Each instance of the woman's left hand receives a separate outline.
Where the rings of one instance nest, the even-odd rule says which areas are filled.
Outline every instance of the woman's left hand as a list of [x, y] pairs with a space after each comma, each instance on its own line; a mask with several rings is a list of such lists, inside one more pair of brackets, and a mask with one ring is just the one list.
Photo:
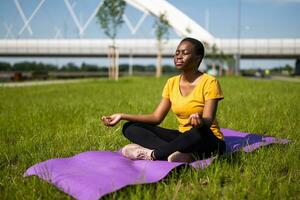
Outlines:
[[203, 122], [202, 119], [202, 115], [199, 113], [193, 113], [195, 114], [191, 114], [189, 118], [189, 122], [193, 127], [202, 126]]
[[118, 113], [116, 114], [114, 114], [109, 116], [105, 116], [101, 117], [101, 121], [107, 126], [113, 126], [117, 124], [122, 118], [122, 114]]

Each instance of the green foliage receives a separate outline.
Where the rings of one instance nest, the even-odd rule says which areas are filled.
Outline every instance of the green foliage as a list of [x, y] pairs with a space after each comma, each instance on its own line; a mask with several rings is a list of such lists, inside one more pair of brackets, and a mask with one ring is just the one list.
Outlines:
[[61, 70], [64, 71], [79, 71], [79, 67], [75, 64], [73, 63], [69, 63], [65, 65], [63, 66], [62, 66]]
[[275, 76], [278, 75], [282, 76], [283, 75], [292, 75], [294, 73], [295, 69], [291, 66], [287, 64], [284, 66], [280, 67], [276, 67], [269, 69], [267, 69], [263, 70], [263, 69], [259, 67], [249, 69], [245, 69], [241, 70], [240, 69], [241, 75], [246, 76], [255, 76], [256, 73], [261, 73], [259, 74], [265, 75], [265, 71], [268, 70], [270, 71], [270, 74]]
[[11, 69], [11, 64], [9, 63], [4, 62], [0, 62], [0, 71], [10, 71]]
[[[33, 62], [22, 62], [16, 63], [12, 66], [8, 63], [4, 62], [0, 62], [0, 71], [20, 71], [22, 72], [27, 71], [31, 71], [34, 73], [45, 73], [49, 71], [55, 71], [76, 72], [82, 71], [87, 72], [107, 72], [107, 67], [100, 66], [93, 64], [82, 63], [81, 66], [76, 65], [76, 64], [71, 62], [64, 65], [60, 68], [54, 65], [50, 64], [39, 63]], [[136, 64], [134, 65], [133, 66], [133, 70], [139, 72], [154, 72], [155, 70], [155, 66], [153, 65], [144, 65]], [[165, 65], [164, 67], [163, 65], [163, 71], [166, 72], [173, 72], [176, 70], [175, 67], [169, 65]], [[127, 64], [120, 64], [119, 68], [120, 72], [128, 72], [129, 65]]]
[[116, 38], [117, 33], [118, 29], [123, 23], [123, 14], [125, 9], [126, 3], [124, 0], [103, 0], [103, 4], [102, 5], [99, 9], [96, 15], [97, 18], [106, 35], [113, 40]]
[[271, 72], [276, 73], [282, 73], [284, 71], [289, 72], [287, 73], [292, 74], [294, 70], [294, 68], [288, 64], [284, 65], [286, 66], [280, 67], [275, 67], [271, 69]]
[[[116, 82], [104, 79], [93, 80], [79, 83], [18, 88], [8, 88], [0, 87], [0, 195], [1, 199], [71, 199], [66, 195], [51, 185], [35, 177], [22, 177], [25, 170], [32, 165], [45, 160], [58, 157], [67, 157], [84, 151], [115, 150], [130, 142], [121, 135], [122, 122], [113, 128], [105, 127], [99, 123], [99, 117], [116, 112], [139, 113], [151, 113], [160, 100], [162, 90], [167, 78], [158, 79], [151, 77], [134, 77], [132, 78], [123, 78]], [[163, 180], [154, 184], [147, 184], [127, 187], [105, 197], [104, 199], [211, 199], [298, 199], [300, 188], [299, 184], [300, 176], [299, 172], [300, 138], [299, 126], [300, 110], [298, 99], [300, 94], [299, 83], [286, 82], [269, 80], [257, 80], [234, 77], [224, 77], [219, 80], [226, 98], [219, 103], [218, 112], [218, 119], [221, 126], [246, 132], [256, 133], [289, 139], [291, 143], [287, 145], [273, 145], [261, 148], [252, 153], [246, 153], [238, 152], [232, 155], [219, 158], [210, 166], [203, 170], [197, 170], [187, 167], [175, 170]], [[177, 123], [173, 114], [169, 113], [161, 126], [169, 128], [177, 128]]]
[[98, 71], [99, 69], [100, 68], [96, 65], [88, 64], [85, 63], [82, 63], [81, 68], [82, 71]]
[[[133, 71], [136, 72], [155, 72], [155, 65], [140, 65], [136, 64], [131, 67], [133, 67]], [[177, 71], [175, 67], [171, 65], [164, 65], [163, 68], [163, 72], [166, 73], [175, 73]], [[127, 64], [120, 64], [119, 68], [120, 72], [128, 72], [129, 68], [129, 65]]]
[[58, 69], [58, 67], [54, 65], [50, 64], [46, 64], [41, 62], [38, 63], [34, 62], [28, 62], [24, 61], [26, 62], [19, 62], [14, 64], [11, 70], [14, 71], [54, 71]]
[[155, 32], [156, 37], [158, 41], [160, 41], [164, 38], [162, 37], [168, 37], [169, 30], [170, 26], [165, 14], [160, 14], [159, 17], [157, 17], [154, 24]]
[[162, 70], [163, 70], [164, 73], [177, 73], [178, 71], [174, 66], [170, 65], [164, 65]]

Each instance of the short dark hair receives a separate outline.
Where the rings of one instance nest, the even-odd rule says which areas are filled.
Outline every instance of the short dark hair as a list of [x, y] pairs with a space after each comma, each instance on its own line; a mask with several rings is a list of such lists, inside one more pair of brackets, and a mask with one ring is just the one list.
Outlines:
[[193, 38], [187, 37], [183, 39], [182, 39], [180, 43], [186, 41], [187, 41], [193, 44], [195, 49], [195, 53], [198, 55], [200, 55], [202, 59], [203, 59], [205, 52], [204, 45], [198, 40]]

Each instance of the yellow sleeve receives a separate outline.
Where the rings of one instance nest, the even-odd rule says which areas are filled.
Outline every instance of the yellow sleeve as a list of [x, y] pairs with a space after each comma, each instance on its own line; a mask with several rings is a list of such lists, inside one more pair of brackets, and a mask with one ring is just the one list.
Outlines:
[[165, 98], [170, 99], [170, 87], [169, 80], [168, 80], [164, 87], [162, 94], [162, 97]]
[[224, 98], [223, 93], [220, 86], [219, 82], [215, 79], [210, 79], [212, 80], [209, 80], [207, 84], [208, 84], [205, 90], [204, 94], [205, 100], [214, 99], [218, 99], [220, 100]]

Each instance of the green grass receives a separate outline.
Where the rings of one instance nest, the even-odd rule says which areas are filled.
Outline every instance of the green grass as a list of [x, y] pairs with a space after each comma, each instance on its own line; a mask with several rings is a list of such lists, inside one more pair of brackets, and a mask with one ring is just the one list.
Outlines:
[[[88, 82], [56, 85], [9, 88], [0, 87], [0, 199], [66, 199], [71, 198], [51, 185], [35, 177], [24, 178], [22, 175], [28, 167], [38, 162], [57, 157], [67, 157], [84, 151], [99, 150], [116, 150], [129, 142], [121, 135], [121, 130], [122, 123], [112, 128], [105, 127], [99, 123], [99, 117], [116, 112], [141, 113], [151, 112], [159, 102], [162, 89], [167, 77], [160, 79], [145, 77], [135, 77], [133, 78], [123, 78], [117, 82], [106, 80], [92, 80]], [[247, 79], [235, 77], [219, 78], [226, 98], [219, 104], [218, 117], [221, 126], [246, 132], [256, 133], [290, 139], [291, 143], [287, 145], [273, 145], [261, 148], [252, 153], [244, 153], [240, 152], [230, 156], [220, 158], [205, 170], [196, 170], [189, 167], [173, 171], [165, 180], [152, 184], [130, 186], [109, 195], [104, 199], [273, 199], [299, 199], [300, 183], [299, 167], [300, 161], [299, 147], [300, 95], [300, 83], [267, 80]], [[177, 128], [176, 120], [173, 114], [169, 114], [161, 126], [172, 128]]]

